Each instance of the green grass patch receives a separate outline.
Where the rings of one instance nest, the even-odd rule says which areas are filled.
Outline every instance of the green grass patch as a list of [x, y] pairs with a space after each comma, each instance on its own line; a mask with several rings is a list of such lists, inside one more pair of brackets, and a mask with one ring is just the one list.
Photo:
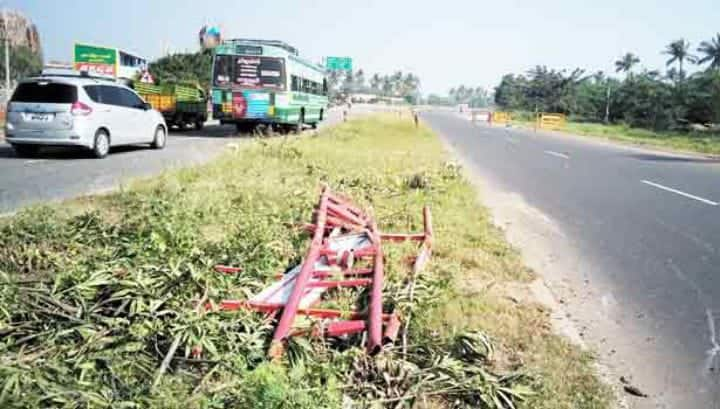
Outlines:
[[[720, 133], [694, 131], [690, 132], [674, 132], [670, 131], [658, 132], [641, 128], [635, 128], [622, 124], [614, 124], [608, 125], [597, 123], [589, 123], [568, 121], [566, 127], [557, 131], [585, 136], [596, 137], [637, 145], [662, 148], [674, 150], [716, 155], [720, 153]], [[534, 128], [534, 120], [521, 115], [513, 120], [513, 124], [528, 128]]]
[[[316, 408], [363, 407], [607, 408], [611, 395], [593, 374], [592, 357], [551, 332], [547, 311], [532, 302], [515, 302], [505, 296], [508, 288], [523, 288], [534, 276], [491, 223], [488, 212], [477, 204], [477, 194], [429, 130], [391, 116], [378, 116], [352, 121], [301, 139], [263, 139], [226, 153], [210, 164], [171, 172], [153, 179], [136, 182], [119, 192], [25, 210], [0, 222], [0, 407]], [[373, 359], [365, 356], [362, 336], [339, 340], [295, 339], [282, 362], [269, 362], [265, 356], [272, 329], [271, 323], [253, 312], [207, 313], [197, 308], [198, 303], [229, 298], [244, 299], [272, 281], [274, 275], [299, 262], [307, 246], [307, 237], [294, 226], [309, 220], [322, 182], [373, 210], [382, 231], [422, 231], [422, 205], [432, 206], [436, 244], [431, 264], [418, 279], [414, 302], [410, 304], [407, 260], [414, 252], [412, 245], [387, 246], [385, 309], [395, 308], [410, 320], [407, 356], [395, 345]], [[213, 272], [212, 266], [218, 263], [243, 266], [244, 272], [234, 277]], [[158, 372], [173, 343], [179, 346], [165, 373]], [[197, 345], [204, 349], [201, 359], [190, 354]]]

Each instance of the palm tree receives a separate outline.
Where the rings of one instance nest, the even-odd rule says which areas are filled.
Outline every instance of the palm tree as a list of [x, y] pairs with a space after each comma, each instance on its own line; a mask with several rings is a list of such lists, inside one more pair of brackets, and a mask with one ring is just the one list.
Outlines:
[[676, 62], [678, 63], [678, 78], [682, 79], [684, 75], [683, 65], [685, 60], [692, 62], [697, 61], [696, 57], [689, 52], [690, 48], [690, 43], [681, 38], [668, 44], [663, 52], [663, 54], [671, 56], [666, 62], [666, 67]]
[[640, 59], [632, 53], [627, 53], [622, 56], [619, 60], [615, 61], [616, 72], [623, 72], [627, 73], [631, 71], [634, 66], [640, 62]]
[[365, 92], [365, 74], [363, 70], [364, 69], [360, 69], [355, 73], [354, 80], [354, 88], [356, 92]]
[[402, 71], [396, 71], [391, 77], [392, 87], [391, 96], [396, 97], [401, 93], [402, 89], [402, 85], [403, 75]]
[[382, 77], [382, 83], [381, 87], [382, 95], [385, 96], [392, 96], [393, 90], [393, 83], [392, 78], [387, 75], [386, 75]]
[[370, 82], [370, 86], [375, 92], [379, 92], [383, 81], [379, 74], [376, 73], [371, 77]]
[[403, 96], [411, 96], [416, 93], [419, 86], [419, 80], [413, 73], [408, 73], [402, 81]]
[[701, 42], [699, 47], [698, 47], [697, 51], [705, 55], [698, 60], [698, 64], [702, 65], [703, 64], [710, 63], [709, 69], [720, 70], [720, 33], [718, 33], [715, 38], [711, 39], [711, 41], [705, 41]]
[[461, 103], [466, 103], [467, 91], [466, 87], [464, 85], [460, 85], [456, 90], [456, 97], [458, 101], [457, 102], [463, 104]]

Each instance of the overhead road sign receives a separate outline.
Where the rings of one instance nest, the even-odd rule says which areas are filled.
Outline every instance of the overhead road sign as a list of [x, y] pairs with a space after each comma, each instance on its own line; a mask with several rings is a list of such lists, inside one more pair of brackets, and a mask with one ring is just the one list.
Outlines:
[[328, 70], [333, 71], [352, 71], [353, 67], [352, 66], [352, 58], [348, 57], [326, 57], [325, 61], [325, 65]]

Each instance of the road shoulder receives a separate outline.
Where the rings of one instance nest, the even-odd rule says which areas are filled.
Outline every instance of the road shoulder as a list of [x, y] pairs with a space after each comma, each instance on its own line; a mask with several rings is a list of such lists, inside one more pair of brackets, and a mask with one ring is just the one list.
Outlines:
[[444, 135], [438, 135], [445, 150], [460, 162], [465, 171], [466, 176], [478, 192], [478, 200], [489, 209], [495, 226], [501, 231], [512, 246], [520, 250], [524, 261], [538, 276], [524, 290], [536, 302], [548, 308], [553, 331], [584, 351], [588, 351], [598, 358], [592, 364], [600, 380], [613, 390], [615, 408], [629, 408], [629, 403], [624, 399], [622, 389], [616, 381], [619, 377], [612, 363], [595, 353], [595, 346], [587, 343], [579, 326], [571, 319], [571, 315], [565, 306], [565, 298], [561, 294], [573, 291], [572, 287], [580, 284], [568, 282], [566, 272], [576, 270], [582, 257], [574, 251], [574, 247], [560, 227], [544, 213], [528, 204], [520, 195], [504, 191], [496, 185], [459, 151], [452, 146]]

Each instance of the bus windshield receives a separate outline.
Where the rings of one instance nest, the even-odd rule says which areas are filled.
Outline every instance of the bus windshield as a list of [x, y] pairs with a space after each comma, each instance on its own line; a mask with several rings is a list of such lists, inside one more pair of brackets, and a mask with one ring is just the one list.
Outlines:
[[219, 55], [215, 58], [213, 81], [215, 86], [235, 86], [244, 88], [259, 89], [266, 89], [283, 90], [285, 87], [285, 73], [284, 60], [279, 58], [256, 56], [243, 56]]

